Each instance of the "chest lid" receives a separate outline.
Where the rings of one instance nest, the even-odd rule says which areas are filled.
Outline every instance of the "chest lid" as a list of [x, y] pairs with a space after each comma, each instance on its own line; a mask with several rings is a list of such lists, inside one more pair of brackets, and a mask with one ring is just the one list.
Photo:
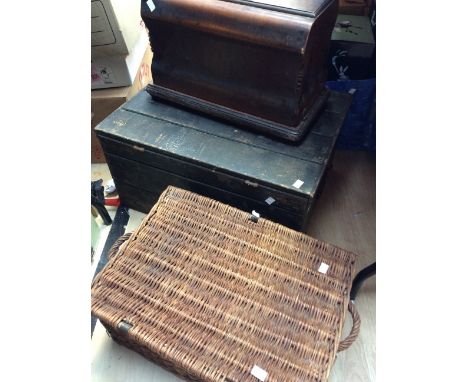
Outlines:
[[325, 109], [304, 140], [297, 145], [283, 142], [168, 104], [152, 100], [148, 92], [142, 91], [99, 124], [94, 130], [99, 135], [140, 147], [146, 151], [154, 152], [215, 171], [232, 175], [238, 178], [305, 198], [313, 197], [330, 158], [331, 152], [351, 101], [351, 95], [332, 91]]
[[339, 14], [332, 34], [332, 40], [366, 44], [375, 45], [375, 40], [373, 35], [372, 28], [369, 18], [364, 16], [344, 15]]
[[233, 3], [244, 4], [258, 7], [259, 8], [269, 9], [282, 12], [307, 16], [311, 17], [315, 17], [334, 0], [219, 0], [222, 1], [227, 1]]
[[145, 0], [142, 0], [141, 15], [146, 24], [151, 26], [150, 31], [161, 22], [168, 25], [203, 31], [209, 34], [218, 35], [232, 39], [294, 52], [304, 53], [312, 26], [315, 20], [324, 9], [337, 0], [196, 0], [155, 0], [155, 7], [149, 7]]

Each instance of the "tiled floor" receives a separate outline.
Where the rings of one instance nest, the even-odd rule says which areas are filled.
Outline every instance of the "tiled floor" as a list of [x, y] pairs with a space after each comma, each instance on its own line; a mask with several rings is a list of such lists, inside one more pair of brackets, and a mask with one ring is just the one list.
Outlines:
[[[354, 252], [358, 254], [357, 268], [361, 269], [375, 261], [375, 212], [375, 155], [361, 152], [338, 151], [335, 157], [333, 170], [329, 174], [324, 190], [314, 209], [312, 218], [308, 226], [307, 233], [317, 238]], [[375, 276], [364, 284], [357, 298], [356, 305], [361, 317], [361, 330], [358, 340], [347, 350], [338, 354], [330, 376], [330, 382], [375, 382], [375, 360], [376, 356], [375, 341], [376, 313]], [[113, 342], [107, 335], [103, 327], [98, 322], [92, 340], [92, 381], [158, 382], [181, 381], [178, 378], [153, 364], [137, 354]], [[96, 164], [92, 166], [92, 179], [110, 179], [110, 174], [106, 165]], [[131, 210], [126, 232], [130, 232], [137, 227], [145, 215]], [[350, 329], [350, 322], [346, 321], [344, 333]], [[105, 240], [106, 231], [104, 228], [102, 240]], [[94, 262], [99, 262], [98, 255]]]

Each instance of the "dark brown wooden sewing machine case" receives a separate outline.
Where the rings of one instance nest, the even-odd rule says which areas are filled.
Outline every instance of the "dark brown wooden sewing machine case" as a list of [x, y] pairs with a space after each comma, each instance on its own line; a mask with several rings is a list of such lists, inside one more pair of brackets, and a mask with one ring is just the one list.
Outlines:
[[324, 89], [326, 74], [326, 63], [331, 35], [337, 15], [338, 0], [196, 0], [142, 0], [141, 15], [149, 31], [151, 47], [154, 53], [152, 66], [153, 84], [147, 87], [152, 97], [167, 100], [220, 118], [292, 141], [300, 140], [322, 109], [328, 94]]

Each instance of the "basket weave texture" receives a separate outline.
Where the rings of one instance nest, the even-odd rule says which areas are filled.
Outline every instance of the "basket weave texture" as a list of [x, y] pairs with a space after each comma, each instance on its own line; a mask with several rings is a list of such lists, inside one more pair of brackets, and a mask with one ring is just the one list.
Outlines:
[[[92, 311], [116, 341], [169, 368], [188, 380], [228, 382], [259, 382], [258, 378], [250, 373], [255, 364], [267, 373], [265, 382], [326, 381], [338, 350], [354, 269], [355, 255], [351, 253], [261, 218], [256, 222], [250, 220], [250, 214], [193, 193], [169, 186], [136, 231], [116, 244], [114, 254], [92, 285]], [[325, 274], [318, 271], [323, 262], [329, 266]]]

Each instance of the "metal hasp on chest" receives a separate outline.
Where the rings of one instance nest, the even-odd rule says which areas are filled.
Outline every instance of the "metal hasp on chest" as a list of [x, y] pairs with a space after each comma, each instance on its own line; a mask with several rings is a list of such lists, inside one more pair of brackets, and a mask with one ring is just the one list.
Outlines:
[[346, 93], [331, 92], [323, 112], [299, 145], [293, 145], [262, 135], [162, 102], [153, 100], [148, 93], [143, 90], [98, 125], [95, 130], [104, 150], [105, 156], [122, 202], [127, 207], [147, 213], [158, 199], [159, 195], [170, 185], [204, 195], [248, 212], [255, 210], [261, 216], [298, 230], [304, 230], [313, 205], [330, 163], [338, 134], [346, 116], [352, 97]]
[[141, 15], [149, 31], [150, 42], [153, 51], [152, 74], [154, 84], [148, 86], [148, 92], [155, 98], [163, 99], [268, 134], [292, 141], [299, 141], [321, 112], [328, 94], [324, 87], [326, 76], [326, 64], [332, 31], [337, 17], [338, 0], [161, 0], [141, 1]]

